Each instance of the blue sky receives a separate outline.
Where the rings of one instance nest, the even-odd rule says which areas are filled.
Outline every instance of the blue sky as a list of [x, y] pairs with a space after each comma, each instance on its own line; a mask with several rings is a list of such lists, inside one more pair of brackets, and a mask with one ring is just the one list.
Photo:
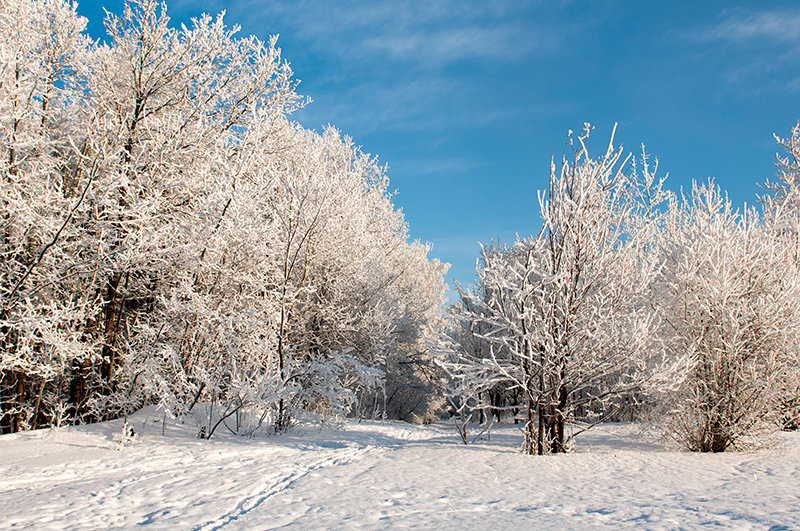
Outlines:
[[[657, 159], [671, 189], [687, 188], [693, 179], [715, 178], [737, 204], [754, 202], [761, 183], [773, 176], [776, 147], [772, 134], [786, 135], [800, 117], [800, 6], [797, 2], [474, 1], [457, 0], [397, 1], [175, 1], [168, 3], [168, 12], [176, 25], [204, 12], [226, 11], [226, 22], [260, 38], [279, 33], [278, 43], [301, 83], [299, 91], [314, 101], [294, 118], [313, 130], [330, 122], [387, 165], [397, 206], [403, 208], [413, 238], [434, 244], [432, 255], [452, 264], [449, 277], [467, 285], [472, 279], [479, 241], [536, 233], [539, 226], [535, 191], [546, 185], [551, 155], [561, 156], [568, 130], [579, 130], [585, 121], [596, 126], [590, 146], [603, 150], [614, 122], [619, 122], [617, 141], [634, 152], [643, 144]], [[122, 1], [79, 2], [78, 12], [89, 18], [92, 36], [102, 37], [102, 7], [121, 14]]]

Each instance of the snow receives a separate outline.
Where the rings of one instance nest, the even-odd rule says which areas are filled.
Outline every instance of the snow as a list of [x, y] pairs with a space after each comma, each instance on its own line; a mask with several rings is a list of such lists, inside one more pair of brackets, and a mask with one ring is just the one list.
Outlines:
[[707, 526], [740, 529], [800, 529], [800, 433], [780, 433], [771, 447], [750, 452], [704, 455], [667, 450], [655, 440], [640, 437], [636, 424], [608, 424], [576, 437], [576, 451], [568, 455], [526, 456], [518, 453], [523, 434], [513, 425], [495, 426], [490, 439], [464, 446], [450, 423], [416, 426], [398, 422], [345, 422], [340, 429], [301, 427], [286, 435], [246, 439], [223, 433], [211, 440], [197, 440], [195, 425], [167, 423], [164, 436], [157, 413], [149, 409], [130, 418], [137, 438], [121, 446], [122, 421], [0, 436], [0, 529], [118, 529], [146, 525], [154, 529], [385, 528], [491, 529], [527, 528], [574, 529], [633, 527], [653, 529]]

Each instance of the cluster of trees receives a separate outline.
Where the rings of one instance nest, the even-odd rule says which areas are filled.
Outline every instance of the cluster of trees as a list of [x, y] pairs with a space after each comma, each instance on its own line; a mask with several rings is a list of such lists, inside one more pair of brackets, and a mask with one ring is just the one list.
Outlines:
[[[428, 258], [428, 246], [409, 242], [406, 222], [392, 204], [385, 168], [332, 128], [317, 134], [289, 120], [291, 113], [307, 103], [273, 39], [241, 38], [218, 17], [204, 16], [176, 29], [156, 0], [136, 0], [106, 19], [107, 43], [92, 42], [74, 5], [64, 0], [0, 0], [0, 432], [113, 418], [154, 403], [169, 417], [205, 407], [203, 434], [209, 438], [220, 425], [238, 433], [286, 429], [301, 411], [324, 415], [389, 415], [429, 421], [442, 400], [435, 392], [441, 381], [428, 353], [442, 326], [446, 266]], [[762, 430], [799, 423], [800, 399], [800, 123], [779, 143], [784, 149], [776, 181], [767, 183], [759, 208], [736, 209], [712, 180], [678, 197], [667, 190], [646, 156], [626, 156], [610, 142], [602, 156], [592, 158], [586, 144], [590, 128], [569, 142], [570, 154], [552, 165], [548, 187], [538, 198], [543, 226], [538, 236], [482, 248], [475, 288], [461, 293], [446, 341], [437, 343], [439, 365], [449, 374], [451, 404], [460, 414], [512, 412], [526, 424], [525, 452], [539, 454], [566, 451], [574, 435], [600, 421], [646, 411], [672, 437], [695, 451], [723, 451]]]
[[208, 409], [207, 437], [221, 424], [241, 433], [263, 427], [285, 429], [300, 410], [329, 415], [403, 409], [385, 398], [405, 396], [395, 387], [431, 385], [431, 375], [413, 368], [425, 351], [425, 342], [441, 324], [446, 265], [427, 258], [428, 246], [410, 242], [402, 213], [393, 208], [385, 169], [332, 128], [317, 134], [289, 120], [290, 113], [306, 104], [275, 42], [240, 37], [218, 17], [203, 16], [180, 28], [171, 26], [164, 7], [154, 0], [131, 1], [120, 16], [106, 16], [107, 43], [91, 42], [74, 4], [64, 0], [0, 0], [0, 407], [0, 432], [112, 418], [155, 403], [169, 416], [189, 411], [199, 403]]
[[778, 160], [778, 179], [766, 184], [760, 207], [735, 210], [726, 195], [711, 180], [678, 197], [666, 190], [644, 152], [640, 157], [626, 156], [610, 142], [604, 154], [593, 159], [586, 146], [589, 129], [569, 144], [572, 157], [552, 166], [547, 190], [538, 196], [543, 226], [538, 236], [483, 248], [477, 267], [478, 281], [454, 309], [454, 324], [442, 349], [442, 365], [451, 376], [451, 401], [467, 416], [476, 410], [498, 414], [511, 409], [525, 424], [527, 454], [565, 452], [573, 436], [600, 421], [645, 412], [671, 437], [691, 450], [716, 452], [735, 447], [761, 431], [795, 426], [800, 416], [800, 136], [800, 123], [787, 139], [777, 139], [788, 155]]

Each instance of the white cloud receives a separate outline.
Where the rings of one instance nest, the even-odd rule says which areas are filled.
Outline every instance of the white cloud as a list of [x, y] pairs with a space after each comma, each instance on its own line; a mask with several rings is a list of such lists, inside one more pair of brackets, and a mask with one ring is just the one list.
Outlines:
[[307, 93], [316, 102], [298, 114], [300, 121], [311, 126], [331, 121], [344, 130], [359, 136], [378, 131], [448, 131], [485, 125], [509, 120], [523, 112], [534, 112], [538, 115], [564, 112], [564, 106], [540, 104], [531, 106], [529, 102], [521, 102], [516, 106], [507, 101], [505, 106], [498, 106], [495, 102], [482, 97], [481, 87], [459, 77], [414, 76], [395, 78], [393, 84], [380, 80], [352, 86], [336, 87], [326, 91], [322, 86], [319, 92], [311, 91]]
[[692, 40], [699, 43], [724, 45], [725, 49], [713, 48], [705, 51], [730, 58], [725, 81], [748, 93], [754, 94], [775, 91], [792, 93], [800, 91], [800, 79], [794, 73], [800, 60], [800, 9], [762, 10], [727, 9], [722, 12], [718, 22], [711, 27], [693, 34]]
[[417, 176], [430, 176], [434, 177], [442, 175], [451, 175], [464, 173], [476, 168], [480, 165], [476, 161], [463, 157], [461, 158], [423, 158], [406, 160], [404, 164], [408, 167], [414, 168], [412, 177]]
[[705, 39], [727, 41], [737, 43], [747, 43], [757, 40], [770, 42], [800, 44], [800, 10], [786, 10], [778, 11], [773, 10], [760, 12], [740, 13], [727, 16], [724, 20], [705, 34]]
[[412, 58], [429, 63], [441, 64], [462, 59], [481, 58], [505, 60], [517, 59], [537, 48], [545, 49], [547, 41], [526, 33], [523, 28], [510, 24], [503, 24], [488, 28], [472, 26], [456, 27], [439, 30], [421, 30], [414, 33], [397, 33], [367, 39], [364, 43], [367, 47], [379, 52], [387, 52], [396, 59]]
[[229, 12], [256, 19], [273, 28], [277, 25], [288, 27], [311, 48], [335, 54], [342, 59], [357, 57], [361, 60], [386, 61], [411, 60], [419, 66], [439, 66], [462, 59], [516, 60], [535, 50], [539, 52], [556, 49], [555, 43], [569, 37], [570, 28], [562, 25], [557, 29], [547, 20], [561, 10], [560, 4], [544, 3], [538, 8], [540, 22], [531, 27], [530, 7], [535, 2], [502, 0], [489, 2], [470, 2], [457, 0], [376, 2], [371, 0], [344, 2], [328, 0], [301, 0], [292, 2], [241, 0], [229, 4]]

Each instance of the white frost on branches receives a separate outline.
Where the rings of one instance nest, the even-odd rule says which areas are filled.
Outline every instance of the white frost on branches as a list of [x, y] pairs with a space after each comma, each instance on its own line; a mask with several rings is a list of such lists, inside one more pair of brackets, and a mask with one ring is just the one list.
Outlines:
[[601, 158], [591, 158], [585, 144], [589, 128], [575, 141], [571, 160], [564, 158], [559, 169], [553, 163], [547, 190], [538, 195], [543, 228], [536, 238], [520, 239], [513, 245], [483, 248], [478, 270], [479, 291], [464, 293], [460, 316], [486, 344], [482, 352], [476, 354], [450, 349], [458, 363], [444, 362], [454, 380], [477, 380], [485, 390], [502, 383], [521, 394], [527, 425], [525, 451], [531, 453], [565, 452], [572, 436], [569, 428], [579, 417], [594, 423], [613, 412], [613, 398], [636, 392], [645, 376], [652, 338], [654, 318], [644, 296], [656, 270], [653, 237], [658, 226], [659, 206], [667, 196], [643, 155], [640, 171], [611, 141]]
[[0, 4], [0, 358], [0, 430], [12, 431], [59, 423], [109, 419], [154, 402], [168, 416], [189, 412], [199, 403], [210, 410], [205, 435], [246, 410], [262, 426], [283, 430], [303, 411], [330, 415], [382, 413], [385, 376], [398, 352], [420, 352], [441, 321], [445, 266], [427, 258], [428, 246], [410, 241], [403, 215], [392, 204], [385, 168], [332, 128], [318, 134], [289, 121], [289, 114], [306, 104], [273, 37], [264, 43], [206, 14], [179, 28], [172, 27], [164, 5], [152, 0], [130, 1], [121, 15], [107, 15], [108, 44], [92, 44], [83, 32], [87, 22], [76, 14], [75, 5], [61, 0], [3, 0]]

